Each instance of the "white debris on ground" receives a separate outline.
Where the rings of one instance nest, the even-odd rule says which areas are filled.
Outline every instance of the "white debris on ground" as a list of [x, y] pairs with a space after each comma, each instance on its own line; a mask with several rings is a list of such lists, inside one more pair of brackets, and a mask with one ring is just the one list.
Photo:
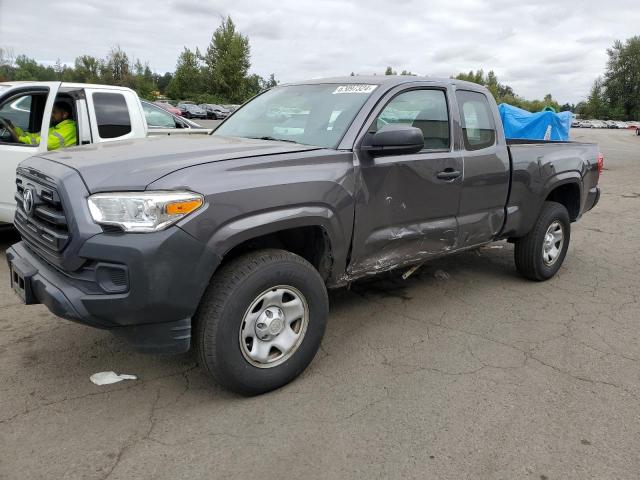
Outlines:
[[128, 374], [117, 374], [112, 371], [107, 371], [105, 372], [99, 372], [94, 374], [90, 376], [90, 380], [97, 385], [106, 385], [110, 384], [117, 383], [124, 380], [137, 380], [137, 376]]

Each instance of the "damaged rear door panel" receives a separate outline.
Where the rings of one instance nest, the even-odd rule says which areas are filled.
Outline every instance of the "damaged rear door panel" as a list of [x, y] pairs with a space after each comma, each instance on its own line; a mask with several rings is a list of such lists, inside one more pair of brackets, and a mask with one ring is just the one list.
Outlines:
[[509, 152], [505, 143], [504, 135], [497, 109], [490, 107], [496, 104], [481, 92], [458, 89], [455, 94], [461, 123], [461, 145], [464, 157], [464, 177], [458, 214], [459, 234], [459, 248], [465, 248], [485, 243], [493, 240], [503, 227], [506, 215], [505, 208], [509, 192], [510, 172]]

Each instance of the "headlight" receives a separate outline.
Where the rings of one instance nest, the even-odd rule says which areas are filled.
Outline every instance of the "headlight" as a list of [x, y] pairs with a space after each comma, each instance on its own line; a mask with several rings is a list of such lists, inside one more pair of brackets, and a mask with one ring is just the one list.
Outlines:
[[202, 195], [190, 192], [183, 192], [157, 191], [155, 192], [139, 192], [103, 193], [91, 195], [88, 199], [89, 210], [95, 222], [102, 225], [113, 225], [121, 227], [124, 231], [144, 233], [162, 230], [200, 208], [205, 203]]

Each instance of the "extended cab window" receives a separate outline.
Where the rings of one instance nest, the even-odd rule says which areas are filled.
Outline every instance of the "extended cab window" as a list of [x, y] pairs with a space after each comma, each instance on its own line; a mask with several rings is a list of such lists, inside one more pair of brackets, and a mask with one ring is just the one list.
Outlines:
[[382, 111], [369, 131], [375, 131], [388, 124], [404, 124], [419, 128], [423, 133], [425, 150], [438, 150], [449, 149], [450, 143], [450, 130], [447, 104], [445, 93], [440, 90], [424, 90], [413, 90], [402, 93], [393, 98]]
[[[0, 143], [8, 143], [17, 144], [25, 146], [35, 147], [39, 145], [39, 137], [42, 126], [42, 118], [47, 97], [47, 93], [43, 92], [36, 93], [27, 93], [10, 98], [0, 105]], [[15, 135], [13, 135], [9, 127], [13, 128]]]
[[460, 111], [465, 149], [469, 151], [478, 150], [490, 147], [494, 145], [496, 140], [496, 131], [493, 117], [487, 97], [483, 93], [459, 90], [456, 95]]
[[93, 93], [93, 99], [99, 136], [103, 139], [115, 138], [123, 136], [132, 131], [130, 116], [125, 97], [119, 93]]

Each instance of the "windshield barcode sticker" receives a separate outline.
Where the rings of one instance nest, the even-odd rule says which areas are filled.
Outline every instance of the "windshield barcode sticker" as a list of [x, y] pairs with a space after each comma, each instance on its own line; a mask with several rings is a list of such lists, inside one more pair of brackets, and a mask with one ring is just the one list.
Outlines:
[[337, 87], [331, 94], [341, 94], [362, 93], [367, 94], [373, 92], [378, 85], [358, 84], [352, 84], [348, 85], [342, 85]]

